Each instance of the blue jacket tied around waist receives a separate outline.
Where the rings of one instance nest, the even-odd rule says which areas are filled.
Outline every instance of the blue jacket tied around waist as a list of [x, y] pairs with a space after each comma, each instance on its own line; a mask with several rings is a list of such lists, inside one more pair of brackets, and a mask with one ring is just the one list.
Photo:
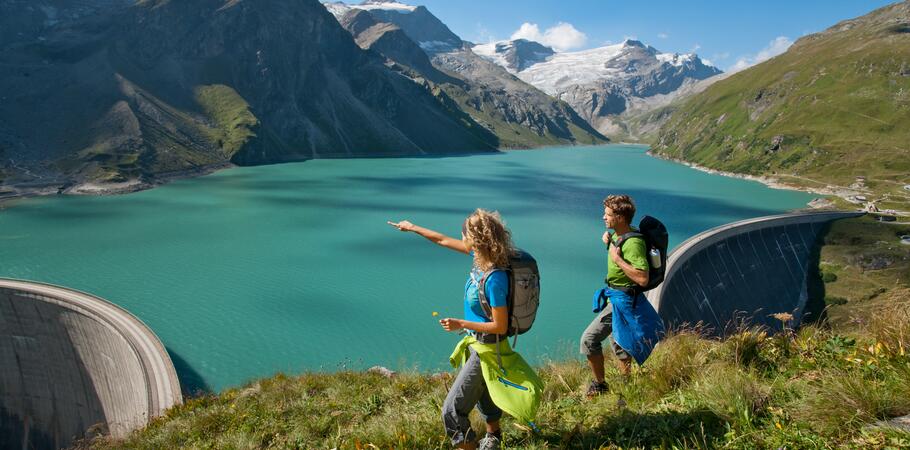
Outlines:
[[[648, 358], [657, 342], [664, 336], [664, 325], [658, 314], [642, 292], [637, 295], [634, 302], [630, 295], [622, 291], [605, 287], [603, 296], [608, 297], [612, 307], [612, 331], [614, 341], [641, 365]], [[600, 295], [595, 293], [595, 299]]]

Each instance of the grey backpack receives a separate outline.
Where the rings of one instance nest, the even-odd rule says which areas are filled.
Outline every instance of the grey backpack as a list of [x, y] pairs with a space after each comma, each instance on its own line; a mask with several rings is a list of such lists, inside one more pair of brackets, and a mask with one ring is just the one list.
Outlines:
[[481, 305], [488, 318], [492, 319], [492, 309], [486, 296], [485, 285], [488, 277], [497, 270], [505, 270], [508, 276], [509, 286], [507, 299], [509, 320], [507, 335], [514, 336], [527, 332], [532, 326], [536, 318], [540, 298], [540, 275], [536, 260], [528, 253], [518, 248], [510, 258], [509, 267], [495, 269], [485, 273], [478, 284], [478, 292]]

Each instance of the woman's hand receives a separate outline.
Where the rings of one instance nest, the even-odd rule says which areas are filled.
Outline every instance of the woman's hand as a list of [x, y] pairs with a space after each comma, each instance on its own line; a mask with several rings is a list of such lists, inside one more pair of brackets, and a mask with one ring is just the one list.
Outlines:
[[459, 319], [449, 318], [446, 318], [439, 320], [440, 325], [447, 331], [456, 331], [460, 330], [464, 328], [463, 321]]
[[415, 226], [410, 221], [405, 220], [395, 223], [396, 222], [387, 221], [388, 224], [396, 228], [400, 231], [404, 232], [413, 231]]

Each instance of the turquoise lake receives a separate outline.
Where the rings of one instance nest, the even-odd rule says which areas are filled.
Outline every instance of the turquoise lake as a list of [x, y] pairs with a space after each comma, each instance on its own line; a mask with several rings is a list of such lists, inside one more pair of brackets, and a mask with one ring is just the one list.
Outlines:
[[330, 160], [233, 169], [132, 194], [103, 197], [53, 197], [30, 199], [0, 211], [0, 276], [53, 283], [89, 292], [125, 307], [151, 327], [169, 349], [185, 387], [218, 390], [277, 372], [332, 371], [381, 365], [395, 369], [444, 370], [458, 336], [441, 330], [439, 317], [461, 317], [463, 285], [471, 263], [469, 257], [442, 249], [414, 234], [397, 231], [385, 223], [404, 219], [458, 237], [463, 218], [477, 207], [501, 211], [517, 244], [535, 256], [541, 268], [542, 306], [533, 331], [518, 338], [517, 350], [534, 363], [577, 357], [577, 339], [591, 318], [591, 293], [602, 284], [607, 256], [600, 239], [603, 230], [601, 200], [609, 193], [628, 193], [636, 199], [639, 213], [661, 218], [671, 231], [671, 247], [697, 233], [728, 222], [801, 208], [814, 196], [804, 193], [770, 189], [755, 182], [712, 175], [645, 155], [645, 147], [612, 145], [596, 147], [563, 147], [463, 157]]

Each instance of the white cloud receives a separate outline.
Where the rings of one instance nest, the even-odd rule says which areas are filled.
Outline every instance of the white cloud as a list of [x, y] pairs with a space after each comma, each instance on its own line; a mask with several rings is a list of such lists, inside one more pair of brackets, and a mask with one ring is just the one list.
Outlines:
[[724, 52], [722, 53], [715, 54], [710, 57], [714, 60], [722, 60], [726, 59], [730, 57], [730, 53], [728, 52]]
[[526, 22], [522, 24], [520, 28], [512, 34], [510, 40], [521, 39], [525, 39], [535, 41], [559, 51], [566, 51], [584, 46], [587, 41], [587, 36], [568, 23], [560, 22], [556, 25], [547, 29], [542, 34], [538, 25]]
[[706, 65], [710, 66], [714, 66], [714, 63], [710, 60], [705, 58], [701, 58], [702, 62]]
[[490, 43], [496, 41], [495, 36], [491, 33], [489, 29], [485, 27], [482, 23], [477, 23], [475, 33], [477, 37], [475, 38], [475, 42], [480, 43], [485, 42]]
[[692, 48], [691, 52], [695, 52], [699, 50], [701, 47], [701, 45], [697, 43], [692, 47]]
[[779, 36], [773, 40], [764, 48], [754, 55], [746, 55], [739, 58], [734, 65], [729, 68], [727, 72], [737, 72], [769, 59], [785, 52], [794, 42], [787, 37], [783, 36]]
[[664, 33], [658, 33], [657, 36], [658, 38], [662, 39], [666, 39], [670, 36], [668, 34]]

